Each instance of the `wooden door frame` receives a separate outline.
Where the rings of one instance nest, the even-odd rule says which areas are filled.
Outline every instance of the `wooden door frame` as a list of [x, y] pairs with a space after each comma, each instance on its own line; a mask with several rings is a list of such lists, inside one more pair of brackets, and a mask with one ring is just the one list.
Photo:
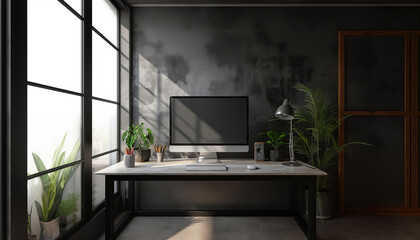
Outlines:
[[[420, 213], [420, 209], [418, 206], [418, 181], [417, 161], [418, 151], [417, 146], [418, 138], [418, 129], [417, 120], [420, 113], [417, 106], [418, 95], [417, 84], [418, 79], [417, 70], [417, 46], [417, 36], [420, 35], [420, 31], [338, 31], [338, 118], [341, 119], [349, 115], [356, 116], [404, 116], [404, 206], [345, 206], [345, 152], [343, 151], [338, 154], [338, 173], [339, 213], [384, 214], [415, 214]], [[404, 36], [404, 111], [345, 111], [345, 40], [346, 36]], [[345, 142], [345, 121], [342, 121], [338, 129], [338, 142], [341, 147]]]

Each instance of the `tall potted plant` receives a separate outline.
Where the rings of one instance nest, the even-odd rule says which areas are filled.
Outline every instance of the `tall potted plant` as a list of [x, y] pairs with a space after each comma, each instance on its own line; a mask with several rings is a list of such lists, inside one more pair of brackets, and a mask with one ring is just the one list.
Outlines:
[[[71, 179], [79, 165], [75, 165], [40, 176], [40, 178], [42, 185], [42, 189], [41, 202], [35, 201], [35, 204], [41, 226], [41, 240], [50, 240], [57, 238], [59, 235], [59, 219], [60, 217], [57, 213], [60, 204], [69, 179]], [[65, 151], [63, 152], [62, 150], [67, 134], [65, 134], [60, 144], [56, 149], [54, 153], [51, 168], [57, 167], [74, 162], [77, 156], [80, 146], [80, 141], [78, 140], [67, 158]], [[36, 153], [32, 153], [33, 158], [38, 171], [39, 172], [47, 170], [41, 158]]]
[[270, 139], [265, 142], [270, 145], [274, 148], [269, 151], [269, 159], [272, 161], [280, 161], [282, 158], [283, 154], [281, 154], [283, 151], [282, 147], [287, 144], [283, 141], [284, 137], [285, 139], [286, 133], [278, 133], [270, 130], [266, 132], [262, 132], [258, 135], [265, 135]]
[[137, 133], [135, 147], [136, 145], [136, 161], [143, 162], [149, 161], [151, 154], [150, 146], [153, 145], [154, 141], [154, 136], [151, 130], [148, 127], [145, 131], [144, 127], [144, 123], [141, 123], [141, 124], [136, 127], [138, 127], [138, 131]]
[[[336, 140], [336, 131], [340, 123], [344, 119], [338, 119], [336, 110], [337, 108], [323, 92], [319, 90], [312, 90], [301, 84], [296, 84], [294, 88], [298, 91], [304, 93], [304, 104], [296, 110], [295, 118], [297, 123], [293, 129], [297, 136], [294, 144], [296, 152], [306, 158], [309, 164], [323, 171], [327, 171], [329, 167], [337, 163], [337, 154], [343, 150], [348, 146], [352, 144], [362, 144], [372, 146], [363, 142], [350, 142], [338, 147]], [[330, 184], [328, 176], [317, 176], [317, 218], [324, 219], [330, 218], [331, 214], [331, 207], [329, 195], [330, 191]]]

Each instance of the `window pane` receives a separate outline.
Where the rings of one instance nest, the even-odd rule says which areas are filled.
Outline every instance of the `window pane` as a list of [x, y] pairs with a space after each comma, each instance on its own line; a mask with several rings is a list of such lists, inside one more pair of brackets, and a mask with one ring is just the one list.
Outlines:
[[[81, 219], [81, 169], [80, 164], [66, 168], [32, 179], [27, 182], [27, 191], [28, 195], [27, 204], [27, 209], [30, 221], [30, 228], [28, 225], [28, 230], [30, 229], [32, 235], [36, 235], [39, 239], [54, 239], [59, 235], [63, 234], [66, 230], [70, 228]], [[54, 233], [53, 238], [48, 238], [43, 232], [44, 238], [41, 238], [41, 234], [42, 230], [47, 228], [43, 222], [53, 221], [51, 224]], [[49, 189], [54, 190], [56, 194], [54, 197], [48, 194]], [[52, 202], [53, 200], [55, 203], [49, 211], [48, 209], [48, 202]]]
[[82, 22], [57, 0], [45, 0], [41, 1], [35, 0], [28, 0], [28, 17], [27, 21], [28, 25], [28, 39], [27, 43], [28, 49], [28, 81], [56, 87], [78, 92], [81, 92], [82, 62]]
[[[420, 95], [420, 72], [419, 74], [420, 68], [420, 34], [418, 37], [418, 42], [417, 60], [417, 85], [418, 83], [417, 89], [418, 87], [417, 92], [418, 96]], [[420, 98], [418, 97], [418, 104], [416, 109], [419, 110], [420, 108]], [[419, 165], [420, 167], [420, 164], [418, 164]], [[419, 193], [420, 195], [420, 192]]]
[[[101, 175], [93, 175], [92, 178], [92, 204], [93, 208], [102, 202], [105, 198], [105, 176]], [[117, 152], [113, 152], [113, 153], [96, 158], [92, 160], [92, 172], [94, 173], [103, 169], [117, 162]], [[114, 187], [114, 191], [118, 191], [115, 185]]]
[[[62, 159], [68, 159], [68, 161], [80, 160], [81, 153], [80, 148], [81, 132], [81, 97], [49, 90], [28, 86], [28, 133], [27, 137], [28, 151], [27, 159], [28, 169], [28, 173], [32, 174], [38, 172], [35, 162], [34, 153], [43, 161], [46, 168], [48, 169], [54, 166], [64, 164], [63, 161], [54, 163], [53, 159], [59, 160], [59, 156], [54, 157], [54, 153], [63, 141], [63, 146], [60, 152], [65, 154]], [[72, 149], [80, 150], [75, 156], [70, 156]]]
[[345, 133], [346, 142], [361, 141], [374, 145], [370, 147], [362, 145], [353, 145], [346, 148], [345, 155], [345, 206], [404, 206], [404, 116], [392, 117], [378, 116], [360, 117], [353, 116], [345, 120], [346, 135]]
[[117, 130], [117, 105], [95, 100], [93, 100], [92, 107], [92, 155], [96, 155], [104, 152], [112, 150], [117, 148], [118, 131]]
[[345, 72], [346, 110], [404, 110], [404, 36], [353, 36], [346, 38]]
[[[124, 131], [129, 128], [129, 124], [130, 94], [130, 58], [129, 60], [130, 52], [130, 32], [122, 23], [120, 26], [120, 46], [121, 44], [120, 53], [120, 112], [120, 128], [121, 136]], [[122, 140], [120, 148], [123, 153], [126, 145], [125, 144]]]
[[107, 0], [93, 0], [92, 3], [92, 25], [103, 35], [116, 46], [118, 46], [117, 42], [118, 34], [117, 35], [118, 28], [118, 12], [116, 8]]
[[118, 66], [117, 64], [118, 56], [118, 52], [112, 47], [104, 40], [94, 32], [92, 34], [92, 92], [93, 96], [102, 98], [114, 101], [117, 101], [117, 88], [118, 90], [117, 73]]
[[71, 7], [78, 13], [83, 16], [82, 9], [82, 0], [65, 0], [66, 3]]

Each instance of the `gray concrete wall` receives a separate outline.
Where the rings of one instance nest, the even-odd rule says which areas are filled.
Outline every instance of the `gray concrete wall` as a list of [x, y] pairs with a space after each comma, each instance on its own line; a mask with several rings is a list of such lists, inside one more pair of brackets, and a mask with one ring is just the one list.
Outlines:
[[[219, 154], [223, 157], [252, 157], [252, 142], [264, 140], [257, 133], [273, 129], [286, 130], [288, 124], [278, 121], [270, 123], [266, 120], [273, 118], [274, 111], [285, 97], [290, 98], [295, 105], [301, 103], [301, 97], [290, 89], [296, 83], [302, 83], [312, 87], [321, 88], [329, 94], [333, 101], [337, 102], [337, 30], [418, 30], [420, 26], [419, 8], [376, 8], [370, 7], [336, 8], [330, 7], [318, 8], [242, 7], [168, 7], [154, 8], [143, 7], [133, 9], [133, 44], [132, 72], [134, 96], [133, 103], [133, 116], [134, 124], [144, 122], [155, 134], [156, 143], [168, 145], [169, 127], [169, 96], [240, 95], [248, 95], [250, 100], [250, 141], [251, 149], [250, 153]], [[283, 197], [287, 195], [288, 187], [280, 188], [273, 183], [244, 183], [226, 187], [218, 197], [227, 201], [203, 201], [203, 199], [214, 199], [214, 193], [207, 189], [214, 189], [214, 183], [159, 182], [161, 183], [138, 183], [137, 188], [137, 207], [143, 209], [194, 209], [198, 206], [210, 209], [230, 207], [234, 204], [238, 208], [266, 208], [268, 203], [275, 208], [288, 207], [288, 201], [284, 202]], [[255, 205], [243, 200], [242, 196], [250, 197], [253, 193], [248, 191], [248, 186], [256, 186], [258, 198], [270, 199]], [[168, 152], [167, 157], [195, 157], [196, 153], [185, 153], [181, 154]], [[188, 197], [187, 189], [194, 192], [200, 198]], [[276, 194], [285, 189], [284, 195]]]

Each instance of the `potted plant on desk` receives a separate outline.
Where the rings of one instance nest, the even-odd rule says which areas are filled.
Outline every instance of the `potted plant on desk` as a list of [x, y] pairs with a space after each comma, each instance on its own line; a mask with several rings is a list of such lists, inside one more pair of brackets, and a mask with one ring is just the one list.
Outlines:
[[122, 140], [125, 141], [126, 147], [124, 157], [124, 165], [127, 167], [134, 167], [134, 161], [135, 157], [133, 153], [134, 149], [134, 145], [136, 141], [138, 133], [139, 133], [140, 125], [136, 126], [133, 125], [129, 127], [129, 129], [124, 132], [122, 136]]
[[135, 144], [136, 148], [135, 154], [136, 162], [144, 162], [149, 161], [151, 154], [150, 146], [153, 145], [154, 141], [154, 136], [152, 132], [148, 127], [147, 129], [147, 133], [145, 132], [144, 127], [144, 122], [139, 125], [135, 127], [139, 129], [137, 129], [136, 136]]
[[269, 151], [269, 159], [272, 161], [280, 161], [283, 157], [284, 156], [282, 147], [286, 145], [286, 144], [283, 140], [286, 135], [286, 133], [277, 133], [273, 131], [268, 131], [266, 132], [262, 132], [258, 135], [265, 135], [270, 139], [266, 141], [266, 143], [271, 145], [274, 149]]
[[[361, 144], [370, 146], [372, 145], [362, 142], [349, 142], [339, 147], [335, 138], [336, 131], [342, 119], [337, 118], [336, 106], [330, 102], [329, 98], [321, 90], [312, 90], [301, 84], [296, 84], [294, 88], [298, 91], [304, 93], [304, 103], [301, 107], [297, 109], [295, 116], [297, 123], [293, 129], [297, 136], [294, 144], [296, 152], [306, 158], [309, 164], [323, 171], [327, 172], [329, 167], [337, 163], [337, 154], [343, 150], [348, 146], [352, 144]], [[330, 192], [330, 184], [328, 176], [318, 176], [316, 185], [317, 189], [317, 209], [316, 211], [318, 219], [327, 219], [331, 217], [331, 205], [329, 196]]]

